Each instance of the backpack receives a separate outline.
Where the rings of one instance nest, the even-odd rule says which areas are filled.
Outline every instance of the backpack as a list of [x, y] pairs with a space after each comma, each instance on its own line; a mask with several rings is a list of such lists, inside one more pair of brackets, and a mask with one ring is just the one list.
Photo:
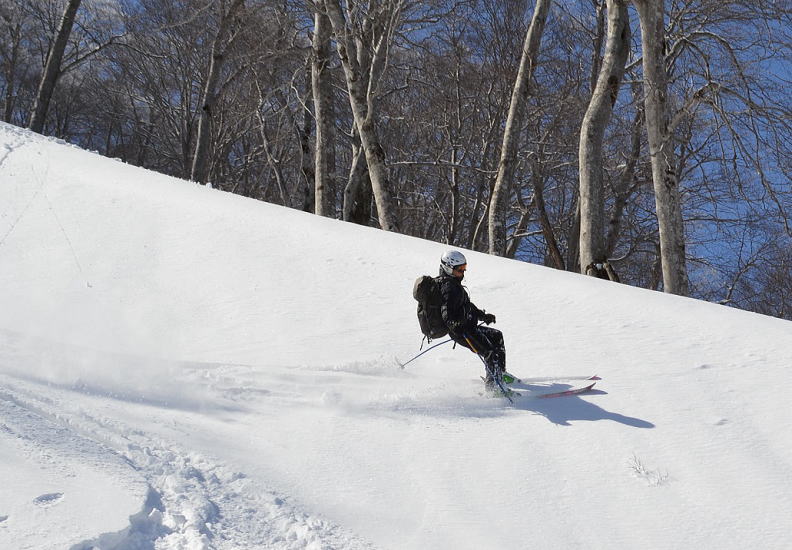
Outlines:
[[440, 292], [439, 277], [435, 278], [425, 275], [417, 278], [414, 285], [413, 292], [413, 297], [418, 301], [417, 314], [421, 330], [425, 337], [429, 340], [442, 337], [448, 334], [448, 330], [442, 318], [441, 311], [442, 298]]

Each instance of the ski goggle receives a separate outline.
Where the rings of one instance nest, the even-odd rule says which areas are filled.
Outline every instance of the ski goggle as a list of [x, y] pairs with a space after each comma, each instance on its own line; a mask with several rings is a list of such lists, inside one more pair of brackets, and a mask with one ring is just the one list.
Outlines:
[[466, 264], [462, 264], [462, 265], [454, 267], [453, 270], [459, 272], [464, 273], [466, 270], [467, 269]]

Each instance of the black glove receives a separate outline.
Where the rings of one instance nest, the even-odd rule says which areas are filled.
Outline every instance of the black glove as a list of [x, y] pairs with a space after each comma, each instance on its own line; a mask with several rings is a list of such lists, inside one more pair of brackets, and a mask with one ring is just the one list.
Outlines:
[[496, 318], [495, 315], [489, 313], [485, 313], [482, 317], [482, 321], [486, 324], [488, 325], [496, 322]]

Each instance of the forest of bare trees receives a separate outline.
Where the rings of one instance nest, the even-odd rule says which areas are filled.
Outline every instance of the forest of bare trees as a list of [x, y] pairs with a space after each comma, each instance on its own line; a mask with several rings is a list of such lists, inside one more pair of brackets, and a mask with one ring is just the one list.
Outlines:
[[250, 197], [344, 220], [643, 287], [699, 298], [792, 320], [792, 4], [773, 0], [534, 0], [5, 0], [0, 7], [0, 99], [4, 121], [72, 142], [122, 161]]

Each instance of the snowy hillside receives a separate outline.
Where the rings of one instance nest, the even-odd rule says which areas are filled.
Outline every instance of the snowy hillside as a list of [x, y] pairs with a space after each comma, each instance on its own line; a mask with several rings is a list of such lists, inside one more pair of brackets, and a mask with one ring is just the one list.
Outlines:
[[[466, 283], [474, 303], [496, 314], [506, 339], [509, 371], [523, 377], [524, 396], [513, 405], [480, 396], [482, 364], [468, 350], [443, 345], [401, 370], [396, 363], [417, 353], [420, 342], [411, 291], [416, 275], [436, 272], [443, 245], [329, 220], [235, 196], [148, 172], [0, 123], [0, 548], [69, 549], [486, 549], [491, 548], [702, 549], [785, 548], [792, 521], [792, 416], [787, 389], [792, 385], [792, 323], [470, 252]], [[556, 399], [531, 399], [532, 392], [567, 388], [593, 373], [602, 377], [593, 393]]]

